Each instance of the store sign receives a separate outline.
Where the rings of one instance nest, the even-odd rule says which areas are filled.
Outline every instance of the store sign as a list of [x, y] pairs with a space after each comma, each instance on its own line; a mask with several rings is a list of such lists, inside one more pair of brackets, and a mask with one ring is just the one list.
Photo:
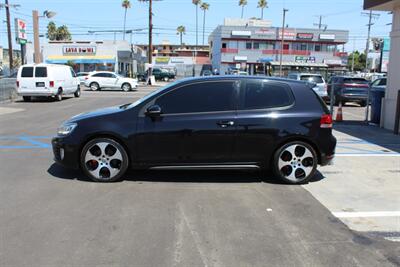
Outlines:
[[156, 63], [161, 64], [168, 64], [170, 59], [169, 57], [157, 57], [155, 60]]
[[[295, 40], [296, 38], [296, 34], [295, 32], [291, 30], [285, 29], [284, 32], [284, 39], [287, 40]], [[279, 39], [282, 39], [282, 31], [281, 29], [277, 32], [279, 32]]]
[[272, 29], [264, 28], [262, 28], [257, 30], [253, 33], [256, 35], [262, 36], [275, 37], [276, 35], [276, 31]]
[[335, 40], [335, 34], [320, 34], [319, 37], [320, 40]]
[[231, 34], [233, 36], [241, 36], [250, 37], [251, 35], [251, 31], [232, 31]]
[[170, 63], [179, 64], [184, 64], [185, 62], [184, 58], [170, 58]]
[[247, 56], [234, 56], [234, 61], [247, 61]]
[[326, 59], [322, 62], [328, 65], [342, 65], [342, 60], [334, 60], [330, 59], [328, 60]]
[[63, 54], [66, 55], [91, 55], [96, 54], [96, 46], [64, 46], [63, 49]]
[[26, 27], [26, 22], [20, 19], [16, 18], [15, 18], [16, 42], [20, 44], [26, 44], [27, 40]]
[[314, 36], [314, 34], [312, 33], [297, 33], [297, 39], [300, 40], [312, 40]]
[[298, 63], [314, 63], [316, 62], [316, 58], [314, 57], [298, 56], [295, 57], [295, 62]]

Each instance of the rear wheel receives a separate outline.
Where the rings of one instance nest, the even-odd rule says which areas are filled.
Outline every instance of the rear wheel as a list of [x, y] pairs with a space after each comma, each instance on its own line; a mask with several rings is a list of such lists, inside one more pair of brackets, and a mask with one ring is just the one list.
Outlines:
[[23, 96], [23, 100], [26, 102], [30, 102], [31, 100], [31, 96]]
[[97, 138], [88, 142], [84, 147], [81, 154], [81, 167], [85, 174], [92, 180], [98, 182], [115, 182], [120, 180], [128, 168], [129, 162], [127, 153], [121, 144], [112, 139], [106, 138]]
[[279, 148], [276, 152], [274, 156], [273, 169], [275, 174], [278, 178], [286, 183], [295, 184], [300, 184], [308, 182], [315, 174], [317, 166], [318, 160], [317, 155], [313, 147], [306, 143], [299, 141], [294, 141], [286, 144]]
[[78, 87], [74, 94], [75, 97], [79, 98], [81, 94], [81, 90], [79, 85]]
[[55, 100], [58, 101], [62, 101], [62, 92], [63, 94], [62, 89], [59, 89], [58, 93], [55, 95]]
[[163, 79], [166, 83], [167, 81], [168, 83], [169, 79], [168, 77], [164, 77]]
[[96, 91], [100, 89], [100, 87], [98, 83], [94, 82], [93, 81], [90, 85], [90, 89], [93, 91]]

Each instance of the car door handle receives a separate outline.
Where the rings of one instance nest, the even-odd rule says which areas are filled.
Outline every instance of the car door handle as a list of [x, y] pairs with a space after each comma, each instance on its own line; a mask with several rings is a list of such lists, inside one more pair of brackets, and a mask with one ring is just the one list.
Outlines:
[[217, 122], [217, 124], [218, 125], [223, 128], [230, 127], [228, 126], [232, 126], [234, 125], [234, 121], [221, 121]]

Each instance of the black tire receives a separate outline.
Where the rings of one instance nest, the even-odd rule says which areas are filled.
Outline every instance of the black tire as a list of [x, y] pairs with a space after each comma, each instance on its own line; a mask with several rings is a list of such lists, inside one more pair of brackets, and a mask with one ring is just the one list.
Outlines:
[[98, 83], [96, 82], [92, 82], [89, 86], [92, 91], [96, 91], [100, 90], [100, 87]]
[[[95, 138], [86, 143], [81, 152], [80, 159], [80, 164], [81, 168], [85, 175], [93, 181], [98, 182], [115, 182], [120, 181], [127, 170], [129, 165], [129, 160], [127, 152], [121, 144], [114, 140], [109, 138]], [[119, 150], [122, 159], [117, 162], [118, 173], [114, 176], [110, 177], [97, 177], [93, 175], [90, 171], [90, 164], [92, 160], [85, 162], [86, 157], [88, 152], [91, 153], [89, 150], [96, 146], [99, 143], [107, 143], [118, 150]], [[97, 166], [92, 171], [99, 169], [99, 174], [101, 174], [102, 169], [106, 169], [106, 174], [108, 169], [109, 171], [113, 160], [116, 160], [111, 158], [115, 154], [116, 156], [116, 152], [112, 155], [108, 155], [106, 150], [108, 147], [108, 145], [104, 147], [104, 153], [102, 153], [100, 148], [101, 155], [97, 154], [98, 155], [89, 154], [96, 157]], [[110, 161], [104, 163], [98, 160], [97, 161], [97, 156], [99, 159], [106, 158], [103, 160], [110, 159]], [[111, 171], [108, 172], [111, 176]], [[107, 166], [101, 164], [106, 164]]]
[[58, 101], [62, 101], [62, 93], [63, 93], [62, 89], [59, 89], [58, 93], [55, 95], [55, 100]]
[[31, 96], [23, 96], [23, 100], [26, 102], [30, 102], [31, 100]]
[[121, 89], [125, 92], [131, 91], [132, 89], [131, 85], [128, 83], [123, 83], [121, 87]]
[[[303, 184], [308, 182], [315, 174], [317, 170], [318, 160], [317, 154], [313, 147], [305, 142], [299, 141], [292, 141], [282, 146], [275, 152], [272, 164], [272, 169], [276, 177], [285, 183], [290, 184]], [[302, 158], [301, 151], [298, 151], [297, 146], [308, 149], [312, 156], [312, 159], [310, 160], [311, 157]], [[286, 153], [288, 152], [285, 150], [293, 146], [295, 146], [295, 156], [288, 160], [281, 157], [287, 157]], [[279, 166], [280, 161], [289, 162], [280, 169]], [[306, 168], [310, 168], [308, 175], [304, 170]], [[294, 177], [288, 178], [291, 174], [294, 174]], [[307, 156], [305, 150], [303, 156]], [[297, 174], [300, 176], [297, 179]], [[300, 153], [296, 155], [296, 152]], [[302, 167], [299, 167], [301, 163]], [[295, 172], [300, 171], [297, 173]]]
[[79, 85], [78, 87], [74, 94], [75, 97], [78, 98], [81, 96], [81, 90]]

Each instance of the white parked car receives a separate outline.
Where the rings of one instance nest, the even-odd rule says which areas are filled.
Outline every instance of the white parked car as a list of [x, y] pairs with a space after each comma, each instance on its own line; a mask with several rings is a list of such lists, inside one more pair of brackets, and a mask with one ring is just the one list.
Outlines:
[[63, 95], [73, 95], [78, 98], [81, 94], [80, 87], [80, 83], [75, 73], [71, 67], [66, 65], [46, 64], [30, 64], [21, 66], [18, 71], [17, 78], [17, 93], [23, 97], [24, 101], [30, 101], [32, 96], [43, 96], [54, 97], [56, 100], [61, 101]]
[[103, 71], [98, 72], [94, 72], [89, 74], [85, 79], [85, 86], [89, 87], [92, 91], [100, 90], [103, 88], [117, 89], [121, 89], [124, 91], [129, 91], [137, 88], [138, 84], [138, 79], [127, 78], [113, 72]]
[[291, 79], [305, 81], [312, 83], [315, 83], [316, 85], [313, 89], [320, 97], [326, 101], [330, 99], [329, 98], [327, 91], [327, 84], [324, 79], [322, 75], [318, 74], [306, 73], [292, 73], [288, 75], [288, 78]]

